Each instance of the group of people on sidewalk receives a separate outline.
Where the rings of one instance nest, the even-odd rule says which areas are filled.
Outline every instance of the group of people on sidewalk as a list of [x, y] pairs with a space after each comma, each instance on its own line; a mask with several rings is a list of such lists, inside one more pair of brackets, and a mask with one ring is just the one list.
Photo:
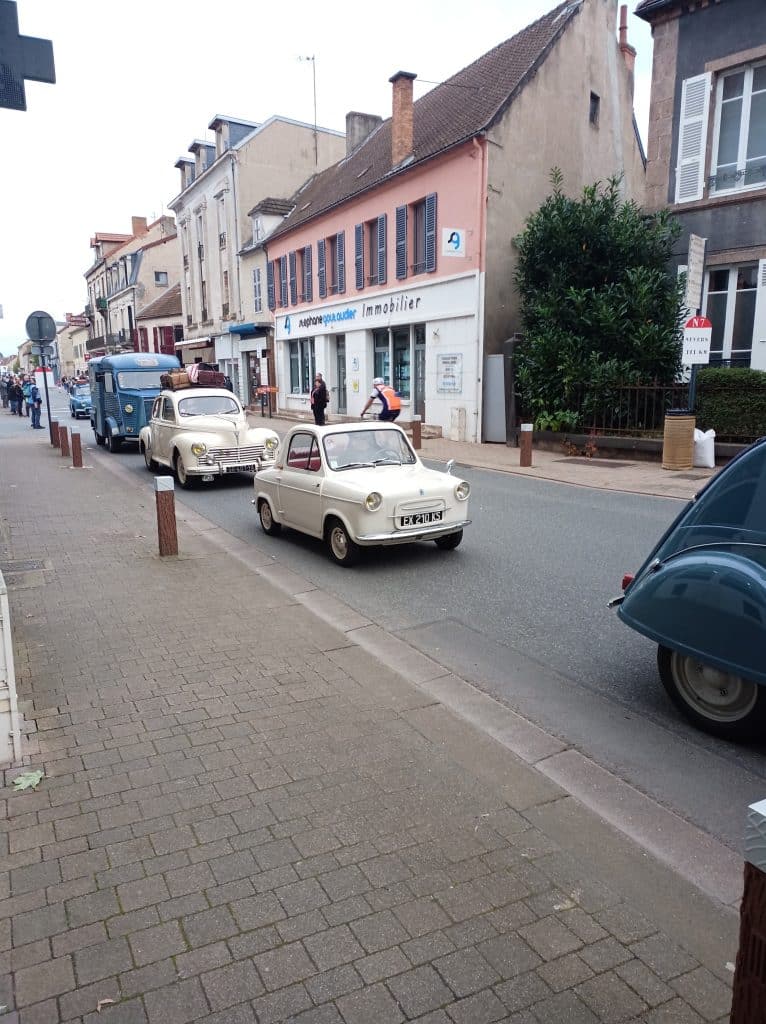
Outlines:
[[42, 396], [39, 388], [32, 377], [28, 375], [19, 376], [5, 375], [0, 380], [0, 399], [4, 409], [10, 408], [10, 415], [26, 416], [31, 418], [31, 428], [36, 429], [43, 429], [40, 422], [42, 403]]
[[[401, 410], [401, 399], [393, 387], [387, 384], [383, 377], [374, 377], [373, 388], [361, 413], [362, 418], [375, 400], [380, 401], [382, 408], [378, 419], [385, 421], [393, 421], [398, 417]], [[317, 372], [310, 396], [310, 404], [316, 425], [325, 425], [325, 412], [330, 400], [328, 390], [322, 374]]]

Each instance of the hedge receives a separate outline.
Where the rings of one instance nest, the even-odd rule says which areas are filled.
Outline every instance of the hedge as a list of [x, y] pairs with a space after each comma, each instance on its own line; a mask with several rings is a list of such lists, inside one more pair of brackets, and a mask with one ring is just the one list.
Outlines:
[[698, 370], [696, 412], [697, 426], [704, 430], [714, 429], [718, 438], [751, 439], [766, 435], [766, 372], [744, 368], [708, 368]]

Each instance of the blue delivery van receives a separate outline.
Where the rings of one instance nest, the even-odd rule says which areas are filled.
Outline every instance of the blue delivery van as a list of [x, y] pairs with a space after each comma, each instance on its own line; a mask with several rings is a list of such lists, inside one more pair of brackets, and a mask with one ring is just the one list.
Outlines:
[[92, 402], [91, 421], [97, 444], [106, 446], [110, 452], [117, 452], [125, 441], [137, 442], [140, 430], [149, 420], [154, 399], [161, 391], [160, 376], [181, 367], [176, 356], [147, 353], [127, 353], [94, 358], [89, 361], [89, 378]]

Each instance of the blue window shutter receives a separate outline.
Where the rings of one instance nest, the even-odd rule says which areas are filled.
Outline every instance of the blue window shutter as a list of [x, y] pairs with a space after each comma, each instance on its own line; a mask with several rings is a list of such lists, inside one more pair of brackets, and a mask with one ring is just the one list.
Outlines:
[[425, 269], [427, 272], [436, 270], [436, 230], [437, 208], [437, 193], [432, 193], [426, 196], [425, 203]]
[[377, 284], [386, 284], [386, 235], [387, 215], [383, 214], [378, 217], [377, 228]]
[[317, 241], [318, 263], [318, 276], [319, 298], [325, 298], [327, 294], [326, 277], [326, 239], [321, 239]]
[[296, 255], [295, 251], [290, 251], [289, 256], [289, 276], [290, 300], [292, 305], [297, 305], [297, 291], [296, 268]]
[[275, 295], [274, 268], [274, 262], [270, 260], [267, 263], [267, 296], [268, 306], [270, 310], [274, 310], [276, 306]]
[[355, 283], [358, 290], [364, 289], [364, 258], [363, 254], [364, 228], [363, 224], [357, 224], [355, 228]]
[[281, 256], [279, 260], [280, 282], [280, 293], [279, 297], [281, 306], [287, 306], [288, 302], [287, 260], [287, 256]]
[[401, 280], [407, 278], [407, 232], [408, 214], [407, 205], [396, 208], [396, 277]]
[[305, 299], [308, 303], [313, 301], [313, 277], [312, 254], [312, 245], [307, 245], [304, 250], [305, 295]]
[[342, 231], [337, 234], [336, 241], [337, 267], [337, 273], [336, 278], [339, 293], [345, 293], [346, 288], [345, 275], [345, 231]]

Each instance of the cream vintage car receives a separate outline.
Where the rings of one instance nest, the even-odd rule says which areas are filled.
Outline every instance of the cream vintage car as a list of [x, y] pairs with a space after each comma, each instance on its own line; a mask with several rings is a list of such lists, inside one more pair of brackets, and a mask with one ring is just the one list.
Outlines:
[[282, 442], [275, 465], [258, 470], [254, 482], [256, 505], [264, 533], [274, 536], [284, 526], [325, 540], [332, 558], [343, 567], [355, 564], [361, 546], [401, 544], [432, 539], [440, 549], [451, 550], [460, 544], [468, 519], [469, 483], [451, 475], [451, 463], [445, 473], [424, 467], [401, 428], [391, 423], [348, 423], [321, 427], [301, 425], [291, 429]]
[[174, 471], [181, 487], [188, 489], [201, 482], [209, 482], [224, 474], [254, 472], [261, 466], [274, 463], [280, 438], [273, 430], [250, 426], [240, 400], [229, 390], [210, 388], [188, 388], [174, 391], [163, 390], [154, 400], [150, 422], [140, 430], [139, 443], [148, 469], [154, 471], [165, 465]]

